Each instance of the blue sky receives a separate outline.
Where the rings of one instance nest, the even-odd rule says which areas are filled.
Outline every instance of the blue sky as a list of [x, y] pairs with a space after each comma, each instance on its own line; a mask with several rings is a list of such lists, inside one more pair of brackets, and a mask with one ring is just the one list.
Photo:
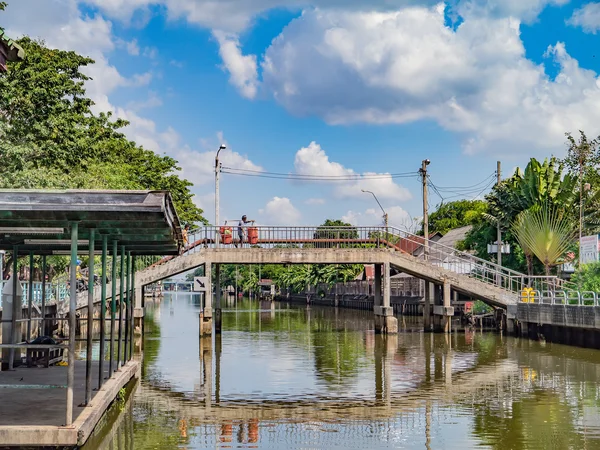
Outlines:
[[[221, 218], [237, 219], [243, 213], [263, 224], [319, 224], [327, 218], [343, 218], [359, 225], [377, 225], [382, 220], [378, 205], [360, 188], [374, 190], [396, 226], [410, 226], [412, 218], [421, 216], [420, 183], [416, 175], [422, 160], [429, 157], [431, 182], [447, 188], [442, 194], [446, 199], [466, 191], [468, 199], [484, 193], [500, 159], [505, 175], [532, 156], [564, 155], [566, 131], [585, 130], [588, 135], [600, 135], [600, 53], [597, 33], [600, 29], [600, 3], [563, 0], [453, 0], [445, 4], [424, 0], [12, 0], [0, 21], [15, 37], [25, 33], [45, 39], [49, 46], [75, 50], [92, 57], [98, 62], [87, 70], [94, 79], [87, 87], [99, 111], [110, 110], [132, 122], [126, 133], [140, 144], [178, 159], [209, 221], [214, 219], [214, 188], [212, 170], [215, 150], [224, 142], [229, 149], [221, 154], [224, 166], [256, 171], [332, 176], [374, 174], [350, 183], [312, 183], [222, 174]], [[413, 173], [410, 177], [391, 179], [386, 173]], [[432, 208], [442, 200], [432, 191], [430, 201]], [[453, 192], [452, 187], [474, 186], [471, 190]]]

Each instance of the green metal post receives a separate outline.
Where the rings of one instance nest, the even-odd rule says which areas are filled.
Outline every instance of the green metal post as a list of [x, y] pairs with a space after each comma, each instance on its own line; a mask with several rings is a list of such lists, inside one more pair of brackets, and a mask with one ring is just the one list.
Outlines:
[[87, 407], [91, 401], [92, 385], [92, 357], [93, 335], [94, 311], [94, 280], [95, 276], [94, 267], [95, 245], [95, 231], [93, 228], [89, 230], [89, 251], [88, 274], [88, 295], [87, 328], [86, 364], [85, 398], [84, 403]]
[[[47, 264], [47, 259], [46, 255], [42, 255], [42, 278], [41, 285], [42, 289], [41, 296], [41, 335], [47, 335], [46, 326], [45, 314], [46, 310], [46, 284]], [[57, 299], [57, 304], [59, 299]]]
[[109, 373], [109, 378], [112, 377], [114, 366], [114, 346], [115, 326], [116, 314], [117, 278], [117, 267], [118, 247], [118, 243], [115, 239], [113, 242], [112, 255], [112, 265], [111, 288], [111, 314], [110, 337]]
[[[12, 301], [11, 335], [10, 340], [10, 344], [17, 344], [19, 333], [17, 330], [17, 317], [19, 312], [19, 308], [22, 308], [21, 304], [17, 301], [17, 290], [19, 281], [18, 276], [18, 246], [14, 245], [13, 248], [13, 260], [12, 283], [12, 290], [13, 292]], [[8, 371], [13, 370], [14, 366], [15, 354], [16, 349], [11, 347], [9, 354]]]
[[134, 254], [131, 257], [131, 286], [130, 309], [131, 324], [130, 335], [130, 359], [133, 358], [134, 348], [134, 340], [135, 318], [135, 310], [136, 304], [135, 297], [136, 299], [135, 276], [135, 262], [136, 258]]
[[32, 316], [33, 294], [33, 272], [34, 262], [33, 253], [34, 252], [30, 251], [29, 256], [29, 271], [28, 294], [28, 311], [27, 334], [27, 342], [31, 342], [32, 326]]
[[72, 425], [73, 419], [73, 393], [75, 369], [74, 370], [75, 360], [75, 341], [76, 319], [77, 293], [76, 282], [77, 284], [76, 272], [77, 268], [78, 238], [78, 222], [71, 222], [71, 253], [70, 270], [69, 321], [69, 337], [67, 380], [66, 426]]
[[125, 307], [125, 325], [124, 342], [123, 365], [129, 360], [129, 348], [128, 344], [129, 340], [130, 320], [131, 320], [130, 313], [130, 276], [131, 252], [127, 251], [126, 268], [126, 284]]
[[122, 336], [122, 315], [123, 311], [124, 289], [125, 284], [124, 280], [125, 268], [125, 248], [124, 246], [121, 247], [120, 264], [120, 285], [119, 308], [118, 338], [117, 359], [117, 371], [121, 364], [121, 348], [122, 344], [121, 340]]
[[106, 297], [107, 269], [108, 235], [102, 235], [102, 272], [101, 287], [100, 332], [100, 345], [99, 366], [98, 389], [101, 389], [103, 383], [104, 375], [105, 345], [105, 331], [106, 309]]

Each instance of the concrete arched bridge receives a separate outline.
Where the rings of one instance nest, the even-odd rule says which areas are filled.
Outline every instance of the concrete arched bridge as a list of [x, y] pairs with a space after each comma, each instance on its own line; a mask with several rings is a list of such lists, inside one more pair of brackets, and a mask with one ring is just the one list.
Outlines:
[[[203, 227], [190, 232], [188, 245], [181, 255], [165, 257], [156, 262], [148, 260], [148, 267], [136, 274], [136, 288], [203, 266], [210, 282], [213, 265], [218, 279], [221, 264], [375, 264], [375, 303], [376, 329], [383, 332], [394, 332], [396, 328], [390, 303], [389, 277], [391, 268], [426, 281], [425, 314], [429, 317], [429, 300], [433, 297], [434, 316], [438, 316], [442, 328], [449, 330], [449, 316], [454, 315], [450, 303], [453, 291], [484, 301], [491, 305], [504, 308], [517, 302], [524, 287], [533, 286], [540, 291], [555, 290], [561, 280], [554, 277], [531, 277], [455, 249], [393, 227], [251, 227], [250, 242], [238, 242], [236, 226], [228, 231], [222, 227]], [[206, 321], [211, 321], [214, 304], [218, 326], [220, 314], [220, 291], [216, 289], [214, 303], [212, 297], [212, 288], [208, 285], [204, 315]]]

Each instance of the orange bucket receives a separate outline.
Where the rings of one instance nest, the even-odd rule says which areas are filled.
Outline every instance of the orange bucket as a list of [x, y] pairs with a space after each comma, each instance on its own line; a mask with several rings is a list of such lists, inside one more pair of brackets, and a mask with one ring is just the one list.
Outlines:
[[231, 244], [233, 239], [232, 231], [232, 227], [228, 226], [221, 226], [220, 229], [221, 243], [226, 244]]
[[254, 245], [258, 243], [258, 228], [254, 227], [249, 227], [248, 230], [248, 240], [249, 244]]

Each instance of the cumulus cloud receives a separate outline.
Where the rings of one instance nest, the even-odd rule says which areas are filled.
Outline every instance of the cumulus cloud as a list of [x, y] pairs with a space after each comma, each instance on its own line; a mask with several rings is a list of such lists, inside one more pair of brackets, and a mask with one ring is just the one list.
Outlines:
[[223, 61], [224, 67], [230, 74], [230, 82], [238, 89], [242, 96], [252, 99], [256, 96], [258, 83], [257, 62], [255, 55], [243, 55], [241, 50], [239, 41], [236, 35], [219, 31], [213, 31], [213, 34], [219, 44], [219, 53]]
[[267, 203], [264, 209], [259, 210], [259, 214], [264, 219], [261, 221], [268, 225], [287, 225], [299, 223], [301, 217], [300, 213], [292, 203], [289, 198], [276, 196]]
[[[377, 210], [373, 208], [369, 208], [364, 211], [357, 211], [351, 210], [342, 216], [342, 220], [355, 226], [384, 226], [384, 220], [381, 210]], [[414, 232], [418, 221], [411, 217], [409, 213], [399, 206], [385, 207], [385, 209], [388, 215], [388, 221], [389, 227], [393, 227]]]
[[[165, 7], [171, 20], [185, 19], [189, 22], [205, 28], [218, 29], [236, 33], [242, 32], [251, 26], [255, 18], [270, 10], [279, 9], [298, 10], [315, 9], [333, 9], [351, 11], [373, 11], [384, 12], [393, 11], [410, 6], [418, 6], [431, 7], [439, 4], [441, 0], [226, 0], [81, 0], [99, 8], [106, 14], [125, 22], [129, 22], [136, 11], [146, 13], [150, 6], [159, 5]], [[447, 3], [460, 15], [484, 15], [492, 17], [514, 17], [524, 20], [533, 20], [548, 5], [563, 5], [569, 0], [448, 0]]]
[[584, 32], [588, 33], [595, 34], [600, 30], [600, 3], [596, 2], [591, 2], [574, 11], [572, 17], [566, 22], [570, 25], [582, 28]]
[[[397, 184], [389, 173], [380, 174], [369, 172], [360, 174], [334, 161], [330, 161], [328, 156], [318, 143], [313, 141], [306, 147], [302, 148], [296, 153], [294, 162], [295, 172], [300, 175], [328, 177], [333, 185], [334, 195], [339, 198], [345, 198], [360, 197], [365, 195], [362, 190], [371, 190], [380, 198], [390, 198], [400, 202], [411, 198], [410, 192], [405, 188]], [[346, 181], [333, 181], [340, 178]]]
[[318, 115], [333, 124], [365, 123], [385, 124], [432, 120], [464, 137], [464, 147], [467, 152], [490, 151], [516, 152], [524, 149], [553, 147], [562, 142], [565, 131], [581, 129], [600, 131], [600, 89], [597, 74], [582, 68], [570, 57], [562, 42], [550, 47], [546, 55], [557, 63], [560, 72], [552, 81], [542, 67], [527, 59], [520, 35], [520, 22], [512, 18], [469, 17], [455, 30], [446, 26], [443, 6], [433, 8], [413, 7], [390, 13], [358, 12], [308, 11], [291, 23], [267, 50], [263, 64], [263, 84], [286, 109], [297, 115]]

